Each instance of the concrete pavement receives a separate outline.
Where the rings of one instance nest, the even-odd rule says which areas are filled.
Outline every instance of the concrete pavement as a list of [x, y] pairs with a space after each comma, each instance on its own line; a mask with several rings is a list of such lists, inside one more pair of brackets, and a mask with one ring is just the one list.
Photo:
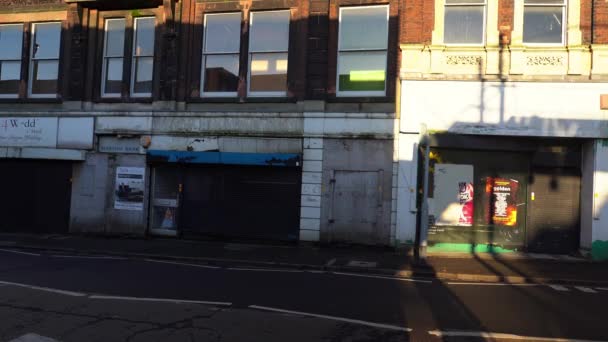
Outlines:
[[599, 263], [569, 256], [557, 256], [516, 254], [508, 255], [478, 254], [474, 255], [458, 254], [431, 254], [424, 264], [414, 263], [411, 251], [370, 248], [355, 246], [337, 247], [333, 246], [230, 243], [223, 242], [152, 238], [148, 239], [130, 238], [117, 238], [63, 235], [0, 234], [0, 248], [17, 249], [24, 251], [63, 252], [81, 254], [96, 254], [134, 258], [151, 258], [222, 265], [227, 263], [260, 267], [283, 267], [307, 269], [358, 272], [406, 277], [419, 276], [427, 276], [451, 280], [525, 283], [608, 284], [608, 263]]

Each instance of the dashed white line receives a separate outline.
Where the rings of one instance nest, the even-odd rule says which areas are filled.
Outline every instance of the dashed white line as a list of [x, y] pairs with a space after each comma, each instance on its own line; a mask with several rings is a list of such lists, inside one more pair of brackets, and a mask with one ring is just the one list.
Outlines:
[[608, 291], [608, 288], [602, 287], [596, 287], [597, 290]]
[[51, 257], [56, 258], [63, 258], [84, 259], [95, 259], [116, 260], [126, 260], [128, 259], [124, 257], [104, 256], [87, 256], [81, 255], [83, 256], [77, 255], [51, 255]]
[[325, 315], [303, 312], [299, 311], [287, 310], [269, 307], [255, 305], [251, 305], [249, 308], [266, 311], [284, 313], [305, 316], [325, 319], [349, 323], [368, 326], [385, 329], [401, 331], [407, 332], [411, 332], [413, 329], [392, 325], [379, 323], [347, 318], [334, 316]]
[[271, 272], [281, 272], [296, 273], [300, 273], [304, 272], [302, 270], [282, 269], [259, 268], [243, 268], [236, 267], [232, 268], [227, 268], [227, 270], [238, 271], [250, 271]]
[[597, 293], [596, 291], [591, 288], [588, 287], [578, 286], [573, 287], [580, 291], [587, 293]]
[[42, 291], [77, 297], [82, 297], [87, 296], [85, 295], [87, 294], [78, 292], [62, 290], [44, 287], [36, 286], [14, 282], [0, 281], [0, 284], [4, 285], [8, 285]]
[[214, 266], [203, 265], [197, 264], [185, 263], [166, 261], [150, 259], [145, 259], [145, 261], [156, 263], [169, 264], [176, 265], [180, 265], [194, 267], [210, 269], [219, 269], [222, 267]]
[[381, 276], [369, 275], [352, 273], [336, 272], [331, 272], [331, 274], [349, 276], [358, 277], [371, 278], [380, 279], [384, 279], [400, 281], [413, 282], [428, 283], [432, 283], [432, 281], [430, 280], [426, 280], [410, 278], [405, 278], [391, 277]]
[[87, 298], [93, 299], [108, 300], [116, 300], [135, 301], [158, 302], [167, 302], [179, 304], [187, 303], [188, 304], [200, 304], [207, 305], [226, 306], [230, 306], [233, 304], [229, 302], [205, 301], [176, 299], [158, 298], [134, 297], [122, 296], [100, 295], [92, 295]]
[[464, 331], [439, 331], [435, 330], [433, 331], [428, 331], [429, 334], [434, 336], [441, 337], [470, 337], [490, 339], [499, 339], [516, 340], [535, 341], [558, 342], [606, 342], [604, 341], [584, 340], [578, 339], [556, 338], [541, 337], [525, 336], [510, 334], [500, 333], [486, 332]]
[[326, 263], [326, 265], [327, 267], [332, 266], [337, 260], [338, 259], [334, 258], [330, 260]]
[[563, 286], [559, 285], [547, 285], [550, 287], [555, 290], [560, 291], [569, 291], [569, 289]]
[[519, 283], [488, 283], [468, 282], [446, 282], [446, 284], [451, 285], [464, 285], [485, 286], [539, 286], [540, 284]]
[[23, 252], [14, 250], [6, 249], [0, 249], [0, 251], [11, 253], [26, 255], [35, 256], [41, 256], [41, 254], [33, 253]]

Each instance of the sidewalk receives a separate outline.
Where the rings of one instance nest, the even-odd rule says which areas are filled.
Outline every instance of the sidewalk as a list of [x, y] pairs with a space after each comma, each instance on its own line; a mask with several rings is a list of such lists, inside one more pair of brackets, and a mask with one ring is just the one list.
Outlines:
[[414, 277], [435, 277], [440, 279], [470, 281], [526, 283], [608, 284], [608, 263], [595, 263], [582, 259], [525, 254], [498, 255], [486, 254], [430, 254], [424, 265], [415, 263], [410, 251], [402, 251], [354, 246], [343, 247], [306, 245], [281, 245], [255, 244], [161, 238], [128, 238], [61, 235], [0, 234], [0, 249], [36, 250], [45, 253], [59, 253], [120, 256], [135, 258], [152, 258], [211, 264], [222, 266], [233, 265], [256, 267], [293, 268], [364, 273], [387, 276]]

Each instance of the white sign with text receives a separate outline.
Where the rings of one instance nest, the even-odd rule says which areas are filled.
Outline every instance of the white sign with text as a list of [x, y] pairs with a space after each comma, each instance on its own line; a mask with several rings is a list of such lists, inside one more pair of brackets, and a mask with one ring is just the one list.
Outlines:
[[0, 146], [17, 147], [50, 147], [55, 148], [57, 144], [58, 118], [8, 118], [4, 117], [0, 119]]

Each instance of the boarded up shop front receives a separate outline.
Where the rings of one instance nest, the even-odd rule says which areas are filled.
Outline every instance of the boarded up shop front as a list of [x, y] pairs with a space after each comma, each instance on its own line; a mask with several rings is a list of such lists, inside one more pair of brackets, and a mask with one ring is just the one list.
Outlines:
[[536, 252], [569, 253], [578, 248], [580, 194], [580, 142], [534, 139], [476, 137], [456, 136], [436, 137], [430, 155], [429, 186], [429, 243], [432, 250], [471, 252], [476, 251], [506, 252], [527, 250]]

